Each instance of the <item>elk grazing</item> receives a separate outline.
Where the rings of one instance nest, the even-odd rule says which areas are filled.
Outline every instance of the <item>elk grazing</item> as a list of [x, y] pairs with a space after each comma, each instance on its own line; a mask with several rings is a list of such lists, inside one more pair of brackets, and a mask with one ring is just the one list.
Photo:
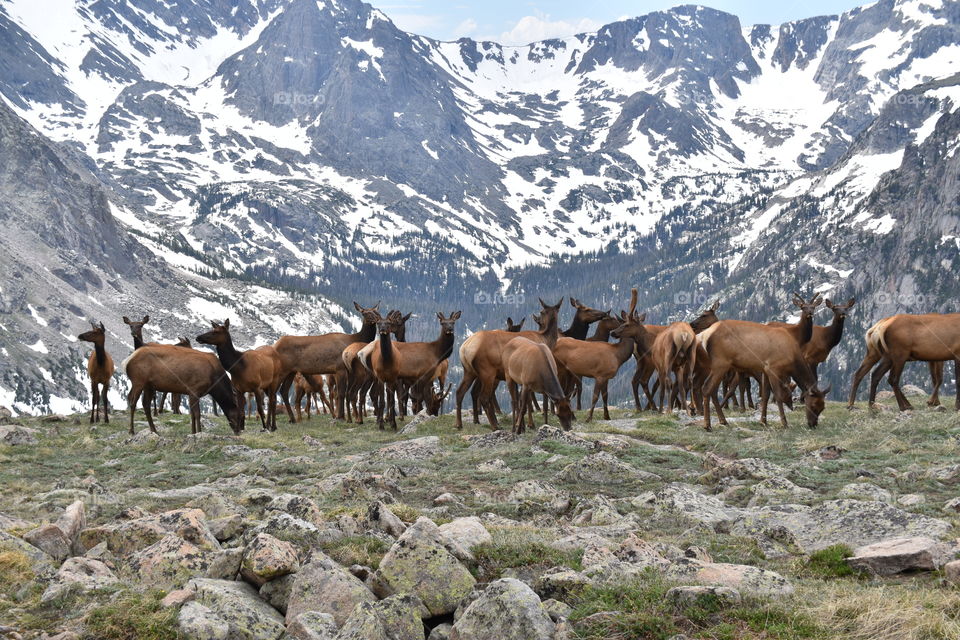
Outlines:
[[410, 386], [432, 383], [436, 376], [438, 366], [451, 355], [455, 336], [455, 321], [461, 317], [461, 311], [454, 311], [448, 319], [442, 312], [437, 312], [437, 317], [440, 323], [440, 336], [432, 342], [394, 342], [391, 338], [394, 322], [389, 319], [382, 319], [377, 325], [378, 339], [367, 360], [371, 370], [385, 388], [384, 400], [377, 412], [378, 427], [384, 429], [384, 408], [386, 408], [392, 429], [397, 430], [396, 417], [395, 397], [399, 382]]
[[[852, 410], [855, 406], [856, 396], [859, 385], [863, 378], [880, 360], [890, 360], [881, 352], [879, 342], [874, 339], [874, 334], [880, 327], [885, 325], [892, 317], [882, 319], [868, 329], [865, 336], [866, 352], [862, 362], [854, 374], [847, 408]], [[928, 406], [934, 407], [939, 405], [939, 391], [943, 378], [943, 362], [930, 361], [929, 365], [932, 387], [931, 395], [927, 402]], [[882, 373], [871, 380], [869, 396], [869, 403], [871, 407], [875, 404], [876, 392]]]
[[77, 339], [93, 343], [95, 349], [88, 358], [87, 369], [91, 382], [91, 389], [92, 405], [90, 423], [94, 423], [99, 420], [101, 406], [103, 413], [103, 421], [109, 424], [109, 409], [108, 392], [114, 369], [114, 364], [112, 359], [105, 349], [105, 329], [102, 322], [98, 325], [91, 323], [92, 329], [79, 335]]
[[[529, 425], [533, 429], [533, 393], [541, 393], [554, 401], [562, 428], [569, 431], [574, 417], [568, 400], [559, 382], [557, 365], [550, 349], [545, 344], [535, 342], [523, 337], [519, 337], [505, 344], [503, 352], [505, 379], [509, 387], [513, 403], [513, 430], [517, 435], [524, 431], [528, 413]], [[548, 410], [544, 402], [544, 424], [548, 423]]]
[[[960, 313], [943, 314], [931, 313], [927, 314], [899, 314], [883, 320], [875, 325], [868, 334], [868, 339], [882, 356], [882, 360], [872, 374], [871, 385], [871, 405], [875, 398], [875, 389], [883, 375], [889, 371], [888, 381], [894, 393], [900, 410], [905, 411], [913, 408], [900, 388], [900, 380], [905, 363], [909, 361], [923, 361], [931, 363], [951, 360], [960, 368]], [[960, 411], [960, 384], [958, 384], [955, 409]]]
[[651, 358], [658, 375], [661, 412], [669, 412], [673, 405], [674, 396], [678, 395], [683, 410], [687, 411], [687, 385], [695, 367], [697, 350], [696, 334], [690, 324], [683, 322], [675, 322], [671, 324], [654, 339], [650, 351]]
[[190, 402], [192, 433], [201, 432], [199, 399], [209, 394], [223, 411], [236, 435], [243, 429], [244, 414], [237, 402], [236, 393], [226, 372], [217, 357], [213, 354], [171, 345], [145, 345], [135, 351], [121, 365], [132, 383], [128, 396], [129, 426], [130, 435], [134, 433], [134, 415], [138, 401], [143, 394], [143, 404], [150, 430], [157, 434], [149, 408], [150, 401], [156, 392], [178, 393], [189, 396]]
[[[816, 426], [829, 389], [818, 390], [816, 374], [803, 358], [801, 348], [793, 334], [785, 329], [747, 321], [722, 320], [700, 334], [699, 339], [711, 361], [711, 369], [703, 388], [704, 397], [712, 397], [729, 372], [736, 371], [762, 377], [761, 402], [761, 422], [766, 423], [767, 385], [771, 386], [777, 401], [782, 426], [788, 426], [782, 403], [792, 404], [792, 398], [787, 384], [791, 377], [802, 390], [808, 426], [812, 428]], [[711, 430], [710, 402], [703, 402], [704, 429]], [[722, 425], [727, 424], [721, 408], [716, 405], [718, 417]]]
[[503, 347], [510, 341], [520, 336], [536, 342], [541, 342], [552, 348], [556, 343], [559, 336], [557, 321], [559, 309], [563, 302], [563, 298], [555, 305], [548, 305], [541, 299], [543, 328], [537, 331], [510, 332], [501, 330], [492, 330], [478, 331], [465, 340], [459, 350], [460, 359], [464, 370], [463, 377], [456, 394], [456, 428], [462, 429], [462, 406], [464, 397], [474, 384], [479, 384], [474, 396], [474, 422], [479, 423], [478, 415], [479, 405], [484, 407], [491, 429], [499, 429], [493, 399], [499, 381], [504, 379], [502, 356]]
[[612, 332], [612, 336], [618, 339], [617, 343], [594, 342], [566, 339], [558, 340], [553, 350], [553, 354], [559, 366], [575, 376], [592, 378], [594, 382], [593, 396], [587, 420], [591, 422], [596, 402], [602, 395], [604, 420], [610, 420], [607, 389], [608, 383], [618, 372], [621, 365], [633, 355], [636, 345], [641, 344], [641, 350], [646, 351], [649, 337], [642, 322], [642, 317], [630, 316], [625, 312], [621, 312], [622, 325]]
[[335, 418], [343, 419], [345, 415], [345, 384], [346, 373], [342, 359], [343, 349], [355, 342], [369, 342], [373, 340], [379, 315], [379, 302], [374, 307], [364, 308], [354, 302], [355, 307], [364, 320], [359, 332], [351, 334], [333, 333], [317, 336], [283, 336], [273, 345], [280, 359], [281, 364], [280, 381], [280, 393], [290, 422], [297, 422], [290, 404], [289, 392], [294, 376], [298, 372], [304, 375], [325, 374], [336, 374], [335, 388], [337, 393]]
[[[233, 384], [239, 398], [244, 398], [243, 394], [252, 393], [256, 401], [257, 411], [264, 431], [276, 431], [276, 392], [279, 384], [280, 360], [273, 346], [263, 346], [253, 350], [239, 351], [234, 347], [230, 331], [230, 322], [227, 318], [223, 323], [211, 322], [212, 330], [196, 337], [197, 342], [214, 346], [221, 364], [230, 373]], [[265, 392], [267, 397], [268, 407], [266, 417], [263, 410]]]

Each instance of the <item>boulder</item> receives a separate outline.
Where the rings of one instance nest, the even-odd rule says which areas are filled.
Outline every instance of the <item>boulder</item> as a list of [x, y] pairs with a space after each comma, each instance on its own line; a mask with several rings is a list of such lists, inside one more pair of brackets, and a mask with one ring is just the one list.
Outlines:
[[921, 536], [940, 538], [948, 534], [952, 526], [945, 521], [905, 511], [882, 502], [849, 500], [833, 500], [811, 507], [796, 505], [779, 505], [743, 511], [730, 530], [731, 534], [762, 539], [776, 539], [796, 548], [803, 553], [810, 553], [834, 545], [841, 544], [854, 548], [895, 538]]
[[395, 442], [379, 449], [372, 454], [372, 459], [387, 460], [421, 460], [430, 458], [441, 453], [439, 437], [435, 436], [425, 436], [404, 441]]
[[960, 584], [960, 560], [954, 560], [944, 565], [943, 568], [944, 578], [949, 582], [953, 584]]
[[231, 634], [230, 624], [222, 617], [208, 607], [196, 602], [189, 602], [180, 609], [178, 616], [178, 629], [181, 636], [189, 640], [230, 640]]
[[908, 507], [916, 506], [924, 504], [926, 501], [926, 497], [921, 494], [904, 494], [897, 498], [897, 504], [901, 506]]
[[655, 474], [640, 470], [619, 460], [614, 454], [604, 451], [588, 455], [581, 459], [568, 465], [558, 473], [557, 479], [568, 483], [586, 483], [610, 485], [616, 485], [633, 482], [645, 482], [660, 481], [661, 477]]
[[375, 589], [381, 597], [393, 594], [413, 593], [419, 597], [432, 617], [452, 613], [462, 598], [471, 591], [476, 581], [471, 574], [442, 543], [438, 527], [429, 519], [421, 517], [410, 526], [388, 551], [381, 561], [374, 578]]
[[211, 532], [218, 541], [222, 543], [234, 538], [243, 533], [244, 529], [244, 520], [242, 516], [237, 513], [232, 515], [218, 518], [208, 521], [208, 526]]
[[288, 638], [295, 640], [334, 640], [338, 632], [338, 627], [332, 615], [315, 611], [310, 611], [299, 614], [288, 624], [286, 632]]
[[534, 438], [533, 443], [535, 445], [547, 440], [560, 442], [566, 445], [583, 449], [590, 451], [595, 451], [599, 449], [599, 444], [592, 440], [586, 438], [575, 432], [565, 431], [561, 428], [557, 426], [543, 425], [537, 431]]
[[843, 486], [838, 492], [837, 497], [868, 501], [877, 501], [890, 504], [894, 501], [891, 492], [878, 486], [868, 482], [855, 482]]
[[813, 501], [816, 495], [813, 490], [798, 486], [786, 478], [775, 476], [753, 484], [750, 488], [752, 495], [748, 505], [750, 507], [778, 504], [807, 504]]
[[944, 565], [949, 558], [949, 552], [946, 545], [927, 537], [914, 537], [888, 540], [855, 548], [852, 557], [847, 558], [847, 563], [853, 568], [870, 572], [877, 575], [886, 576], [916, 570], [933, 571]]
[[497, 447], [511, 444], [517, 441], [520, 437], [507, 430], [498, 430], [478, 435], [468, 436], [464, 436], [469, 442], [469, 449], [481, 449]]
[[555, 629], [555, 624], [538, 596], [529, 586], [518, 580], [510, 578], [506, 578], [490, 583], [487, 587], [466, 609], [456, 620], [450, 635], [451, 640], [489, 640], [492, 630], [497, 629], [496, 637], [500, 640], [552, 640]]
[[679, 483], [672, 483], [660, 488], [653, 496], [654, 516], [676, 518], [693, 523], [701, 523], [713, 528], [720, 526], [725, 526], [734, 521], [742, 515], [744, 510], [728, 506], [716, 497], [705, 495], [697, 491], [690, 485]]
[[166, 594], [161, 600], [160, 605], [163, 608], [177, 608], [181, 607], [187, 603], [193, 601], [195, 597], [195, 593], [191, 590], [187, 589], [175, 589]]
[[367, 519], [371, 527], [377, 530], [382, 531], [395, 538], [403, 534], [407, 527], [389, 508], [387, 505], [380, 501], [376, 501], [367, 509]]
[[187, 587], [196, 592], [196, 603], [206, 606], [218, 615], [229, 625], [230, 637], [240, 640], [276, 640], [284, 633], [285, 627], [282, 616], [259, 596], [251, 586], [243, 582], [201, 578], [191, 580]]
[[132, 554], [128, 560], [130, 569], [137, 577], [140, 583], [150, 587], [168, 589], [181, 585], [188, 579], [196, 576], [205, 577], [210, 563], [207, 552], [193, 544], [174, 534], [167, 534], [157, 542]]
[[58, 563], [70, 556], [72, 546], [71, 542], [57, 526], [52, 524], [45, 524], [24, 534], [23, 539], [47, 554]]
[[671, 588], [666, 595], [667, 600], [680, 607], [694, 606], [701, 605], [715, 601], [727, 606], [736, 605], [742, 601], [742, 597], [738, 591], [729, 587], [695, 585], [697, 586], [680, 586]]
[[321, 561], [306, 564], [297, 572], [291, 585], [286, 611], [286, 619], [289, 624], [300, 614], [309, 611], [315, 611], [332, 615], [338, 627], [343, 624], [359, 603], [376, 601], [376, 597], [360, 580], [341, 567]]
[[120, 582], [108, 566], [98, 560], [80, 557], [73, 557], [66, 560], [57, 572], [56, 576], [41, 596], [42, 602], [48, 602], [71, 590], [88, 591], [104, 588]]
[[405, 594], [390, 596], [378, 602], [365, 602], [357, 605], [336, 636], [337, 640], [424, 640], [424, 627], [420, 615], [423, 604], [416, 596]]
[[185, 504], [186, 508], [197, 508], [203, 511], [207, 519], [216, 519], [229, 517], [237, 515], [243, 516], [247, 514], [247, 509], [216, 491], [206, 492]]
[[473, 516], [455, 519], [438, 527], [439, 534], [453, 543], [470, 550], [480, 545], [492, 542], [492, 537], [478, 517]]
[[295, 572], [299, 569], [298, 552], [290, 542], [282, 541], [267, 533], [259, 533], [245, 547], [241, 564], [241, 575], [249, 582], [258, 587], [273, 579]]
[[777, 596], [793, 594], [794, 588], [787, 579], [775, 572], [748, 565], [704, 562], [693, 558], [683, 558], [672, 561], [662, 573], [669, 579], [680, 582], [691, 581], [704, 585], [729, 587], [742, 592], [766, 596]]
[[511, 471], [511, 469], [501, 458], [496, 458], [491, 460], [479, 463], [476, 468], [479, 472], [503, 473]]
[[450, 638], [453, 626], [449, 623], [440, 623], [431, 630], [427, 640], [449, 640]]
[[170, 532], [202, 549], [215, 550], [220, 548], [219, 543], [206, 525], [203, 512], [198, 509], [179, 509], [159, 514], [136, 518], [111, 525], [86, 529], [81, 532], [80, 539], [85, 549], [89, 549], [101, 542], [106, 542], [110, 551], [120, 556], [125, 556], [156, 543]]
[[266, 512], [275, 511], [286, 513], [297, 518], [311, 523], [319, 527], [324, 525], [324, 518], [322, 512], [314, 501], [305, 497], [293, 494], [281, 494], [273, 499], [265, 508]]
[[537, 480], [525, 480], [515, 484], [506, 498], [507, 502], [514, 503], [530, 502], [549, 503], [555, 511], [564, 511], [569, 508], [570, 500], [569, 494], [548, 483]]
[[25, 427], [21, 425], [9, 425], [5, 424], [0, 426], [0, 443], [9, 446], [26, 446], [38, 444], [38, 430]]
[[77, 500], [68, 506], [64, 511], [57, 519], [54, 524], [64, 535], [66, 539], [70, 541], [71, 551], [74, 555], [80, 555], [84, 550], [80, 548], [79, 541], [79, 534], [86, 526], [86, 522], [85, 509], [83, 501]]
[[716, 482], [724, 478], [732, 478], [742, 480], [764, 480], [777, 477], [784, 477], [787, 473], [784, 468], [761, 458], [744, 458], [723, 462], [713, 468], [703, 477], [703, 481]]
[[261, 587], [259, 591], [260, 596], [269, 603], [282, 614], [286, 614], [288, 604], [296, 574], [289, 574], [267, 582]]
[[298, 551], [299, 557], [304, 558], [314, 549], [318, 548], [327, 543], [343, 538], [344, 534], [339, 529], [329, 528], [320, 528], [314, 524], [282, 512], [275, 512], [256, 526], [246, 531], [243, 537], [244, 542], [248, 542], [261, 533], [266, 533], [280, 540], [291, 543]]

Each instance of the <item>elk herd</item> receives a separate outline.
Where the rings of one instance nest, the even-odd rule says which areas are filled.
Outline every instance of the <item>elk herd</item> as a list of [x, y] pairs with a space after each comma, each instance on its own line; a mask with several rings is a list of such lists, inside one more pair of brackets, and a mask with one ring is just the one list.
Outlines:
[[[566, 331], [559, 328], [564, 299], [552, 305], [540, 299], [540, 311], [532, 316], [537, 328], [507, 318], [506, 328], [477, 331], [461, 342], [458, 352], [463, 374], [455, 394], [455, 426], [462, 429], [464, 399], [471, 394], [473, 423], [479, 424], [481, 412], [492, 429], [499, 429], [497, 387], [505, 381], [511, 402], [513, 432], [534, 426], [534, 411], [542, 411], [545, 424], [554, 414], [566, 430], [574, 421], [573, 403], [580, 411], [583, 379], [594, 380], [586, 421], [592, 421], [599, 400], [605, 421], [610, 419], [608, 385], [627, 361], [636, 362], [631, 382], [635, 408], [668, 413], [677, 409], [702, 416], [704, 429], [712, 429], [712, 409], [721, 425], [726, 425], [725, 408], [754, 409], [753, 382], [757, 383], [761, 423], [766, 423], [770, 395], [775, 399], [782, 427], [788, 426], [784, 407], [792, 408], [797, 389], [808, 427], [816, 427], [830, 389], [818, 385], [818, 368], [842, 339], [845, 321], [856, 300], [837, 305], [817, 294], [808, 300], [795, 293], [791, 300], [799, 311], [798, 321], [762, 323], [718, 317], [716, 302], [692, 321], [661, 325], [647, 324], [634, 288], [627, 311], [597, 310], [570, 298], [574, 316]], [[233, 344], [229, 320], [211, 323], [210, 330], [196, 337], [196, 343], [212, 346], [216, 353], [193, 348], [186, 337], [175, 344], [144, 343], [143, 330], [151, 318], [133, 321], [125, 317], [135, 349], [119, 366], [131, 381], [127, 402], [131, 435], [137, 403], [141, 402], [150, 430], [156, 432], [153, 416], [162, 410], [168, 393], [173, 411], [179, 413], [182, 396], [187, 398], [193, 434], [201, 430], [200, 399], [209, 395], [236, 434], [243, 430], [248, 412], [254, 409], [264, 431], [277, 430], [278, 395], [290, 422], [302, 421], [302, 400], [306, 400], [306, 414], [328, 412], [336, 419], [362, 424], [370, 409], [379, 429], [398, 428], [397, 418], [422, 411], [438, 416], [451, 389], [447, 376], [461, 312], [437, 313], [438, 335], [433, 341], [407, 341], [406, 325], [411, 316], [394, 309], [382, 316], [379, 304], [366, 308], [354, 303], [361, 320], [358, 332], [282, 337], [273, 344], [242, 351]], [[866, 355], [854, 375], [848, 403], [852, 409], [860, 382], [872, 370], [869, 399], [873, 407], [879, 382], [886, 373], [901, 411], [912, 408], [899, 385], [906, 361], [928, 361], [934, 390], [928, 404], [938, 405], [944, 360], [960, 364], [960, 314], [901, 314], [882, 319], [866, 332]], [[107, 395], [115, 366], [105, 347], [106, 329], [101, 322], [77, 337], [95, 346], [87, 361], [92, 401], [90, 421], [109, 421]], [[829, 325], [816, 325], [813, 318], [821, 303], [834, 314]], [[296, 413], [290, 403], [290, 388], [294, 388]]]

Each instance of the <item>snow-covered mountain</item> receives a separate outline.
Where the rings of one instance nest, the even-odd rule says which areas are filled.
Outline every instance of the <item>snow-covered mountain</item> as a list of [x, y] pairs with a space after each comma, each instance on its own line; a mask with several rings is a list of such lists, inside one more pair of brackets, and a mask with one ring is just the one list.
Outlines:
[[[383, 291], [416, 308], [470, 305], [476, 292], [579, 293], [598, 304], [618, 304], [627, 285], [640, 281], [659, 319], [685, 316], [706, 295], [722, 294], [744, 312], [761, 317], [781, 316], [784, 290], [815, 287], [837, 296], [902, 290], [904, 265], [866, 259], [872, 246], [895, 253], [907, 227], [937, 234], [929, 269], [956, 256], [956, 174], [926, 210], [907, 215], [888, 185], [913, 170], [917, 154], [939, 167], [953, 156], [932, 146], [950, 143], [960, 90], [960, 2], [947, 0], [886, 0], [835, 16], [815, 17], [778, 26], [744, 25], [732, 14], [690, 5], [609, 24], [596, 32], [514, 48], [466, 39], [444, 43], [399, 30], [384, 13], [357, 0], [248, 0], [228, 4], [197, 0], [60, 0], [58, 7], [26, 0], [0, 0], [0, 92], [11, 109], [85, 170], [105, 193], [116, 229], [152, 255], [174, 282], [214, 278], [197, 287], [215, 291], [220, 278], [319, 293], [331, 311], [361, 291]], [[508, 312], [487, 305], [465, 315], [471, 330]], [[949, 299], [927, 300], [928, 308], [948, 306]], [[924, 288], [920, 275], [912, 274], [914, 293]], [[8, 313], [31, 318], [22, 304]]]

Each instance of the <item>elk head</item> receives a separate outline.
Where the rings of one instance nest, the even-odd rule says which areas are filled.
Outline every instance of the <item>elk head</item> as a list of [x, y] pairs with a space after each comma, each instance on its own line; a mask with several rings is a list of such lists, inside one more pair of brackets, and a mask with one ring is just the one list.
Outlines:
[[391, 320], [394, 324], [393, 333], [398, 341], [403, 342], [405, 341], [405, 328], [407, 322], [412, 316], [412, 312], [404, 316], [399, 310], [393, 310], [387, 315], [387, 319]]
[[127, 316], [123, 316], [123, 322], [129, 326], [132, 337], [136, 340], [143, 341], [142, 332], [143, 326], [148, 323], [150, 319], [150, 315], [145, 315], [141, 321], [131, 321]]
[[423, 400], [429, 415], [436, 416], [440, 414], [444, 400], [450, 392], [453, 386], [450, 382], [446, 389], [442, 389], [438, 390], [431, 384], [429, 388], [424, 395]]
[[361, 315], [365, 323], [370, 324], [375, 324], [381, 320], [381, 317], [379, 313], [379, 309], [381, 301], [378, 301], [377, 304], [369, 308], [364, 308], [354, 301], [355, 308]]
[[855, 304], [856, 300], [852, 297], [846, 303], [841, 305], [835, 304], [828, 299], [825, 300], [825, 306], [833, 312], [836, 319], [845, 319], [847, 316], [849, 311]]
[[822, 294], [816, 293], [809, 301], [805, 301], [798, 293], [794, 293], [793, 303], [801, 309], [801, 316], [812, 316], [815, 312], [817, 308], [823, 301]]
[[715, 301], [711, 307], [702, 311], [700, 315], [693, 321], [690, 324], [695, 333], [700, 333], [719, 321], [719, 319], [716, 315], [716, 311], [719, 306], [719, 301]]
[[808, 428], [815, 428], [818, 424], [819, 416], [823, 411], [825, 407], [825, 400], [833, 385], [828, 385], [825, 389], [821, 390], [816, 385], [801, 394], [801, 400], [804, 404]]
[[391, 333], [393, 333], [396, 326], [396, 316], [392, 317], [390, 314], [385, 318], [380, 317], [379, 313], [376, 312], [376, 318], [375, 322], [377, 329], [377, 331], [381, 339], [387, 339]]
[[580, 301], [571, 297], [569, 300], [571, 305], [576, 309], [575, 316], [581, 323], [590, 324], [600, 321], [604, 316], [606, 312], [594, 309], [580, 303]]
[[506, 331], [511, 332], [517, 332], [521, 331], [523, 326], [525, 322], [525, 318], [522, 318], [518, 325], [513, 323], [512, 317], [508, 317], [507, 322]]
[[92, 329], [77, 336], [79, 340], [90, 342], [96, 344], [103, 345], [105, 338], [105, 328], [102, 322], [98, 325], [92, 322], [91, 323]]
[[555, 412], [560, 422], [561, 426], [565, 431], [569, 431], [572, 427], [572, 423], [575, 417], [570, 405], [570, 398], [566, 396], [555, 402], [556, 407]]
[[175, 345], [176, 346], [189, 348], [192, 347], [191, 342], [187, 337], [180, 337]]
[[198, 343], [217, 346], [224, 345], [231, 341], [229, 330], [230, 320], [226, 320], [221, 324], [211, 320], [212, 330], [206, 333], [197, 336], [196, 339]]
[[454, 326], [456, 321], [461, 317], [461, 311], [452, 312], [448, 319], [442, 312], [437, 312], [437, 317], [440, 323], [442, 335], [452, 336], [455, 332]]

